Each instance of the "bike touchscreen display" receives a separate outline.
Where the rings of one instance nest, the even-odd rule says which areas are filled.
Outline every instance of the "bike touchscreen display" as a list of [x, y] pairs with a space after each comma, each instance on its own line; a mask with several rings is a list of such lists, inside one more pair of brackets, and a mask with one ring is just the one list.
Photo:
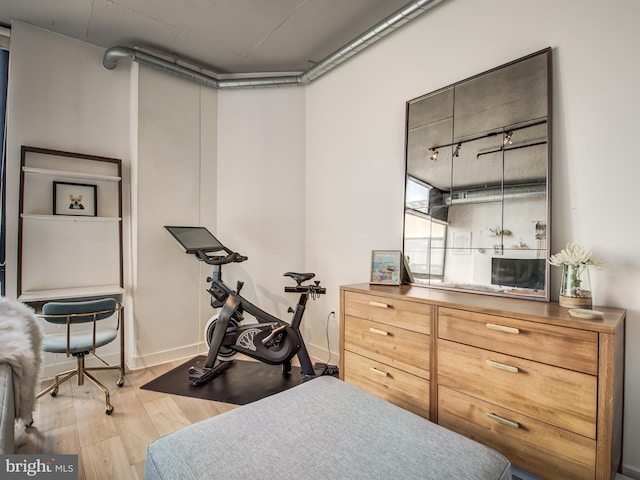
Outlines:
[[204, 227], [165, 226], [164, 228], [169, 232], [185, 251], [185, 253], [194, 254], [199, 250], [207, 252], [222, 250], [224, 248], [222, 244]]

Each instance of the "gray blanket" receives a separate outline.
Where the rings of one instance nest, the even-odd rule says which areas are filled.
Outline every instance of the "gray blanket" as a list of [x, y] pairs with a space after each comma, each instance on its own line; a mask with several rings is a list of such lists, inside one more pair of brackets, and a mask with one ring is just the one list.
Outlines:
[[33, 309], [19, 302], [0, 296], [0, 361], [9, 364], [13, 370], [13, 376], [16, 413], [15, 417], [28, 423], [32, 420], [35, 398], [35, 392], [40, 372], [42, 349], [42, 336], [38, 322]]
[[190, 426], [155, 441], [148, 447], [144, 476], [146, 480], [165, 479], [181, 479], [236, 480], [276, 478], [282, 480], [330, 479], [367, 480], [381, 479], [398, 480], [425, 479], [506, 480], [511, 478], [510, 462], [497, 452], [332, 377], [324, 376], [283, 392]]

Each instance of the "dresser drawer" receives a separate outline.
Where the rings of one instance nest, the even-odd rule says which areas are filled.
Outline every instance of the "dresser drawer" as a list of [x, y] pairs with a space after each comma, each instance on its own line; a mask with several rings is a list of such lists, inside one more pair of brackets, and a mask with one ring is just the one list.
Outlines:
[[444, 387], [438, 386], [438, 423], [447, 428], [467, 436], [498, 451], [507, 457], [513, 464], [547, 480], [586, 480], [595, 478], [596, 441], [547, 424], [509, 410]]
[[429, 419], [429, 381], [351, 352], [344, 351], [344, 380], [349, 383], [421, 416]]
[[350, 292], [346, 291], [344, 295], [344, 314], [350, 316], [374, 321], [425, 334], [429, 334], [431, 329], [431, 307], [420, 303], [372, 295]]
[[598, 360], [598, 333], [594, 332], [539, 323], [448, 308], [439, 308], [438, 313], [438, 337], [445, 339], [553, 365], [590, 374], [597, 374]]
[[346, 316], [344, 328], [344, 345], [345, 349], [405, 371], [428, 380], [429, 376], [430, 344], [430, 336], [423, 334], [355, 317]]
[[520, 358], [439, 339], [438, 344], [438, 383], [483, 400], [591, 438], [596, 439], [597, 377]]

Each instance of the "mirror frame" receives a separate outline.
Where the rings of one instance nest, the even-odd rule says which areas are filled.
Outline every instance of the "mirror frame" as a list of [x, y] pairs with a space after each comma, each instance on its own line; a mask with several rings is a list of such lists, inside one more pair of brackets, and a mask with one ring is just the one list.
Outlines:
[[[538, 252], [538, 260], [541, 252], [544, 252], [544, 292], [522, 293], [522, 289], [489, 288], [484, 284], [466, 284], [462, 286], [454, 285], [417, 283], [409, 271], [410, 284], [418, 287], [467, 292], [513, 298], [550, 302], [550, 266], [547, 260], [550, 254], [551, 238], [551, 182], [552, 146], [552, 49], [549, 47], [514, 60], [434, 91], [417, 97], [406, 102], [405, 132], [405, 162], [403, 216], [403, 243], [402, 250], [406, 265], [408, 265], [406, 250], [407, 246], [407, 202], [409, 180], [412, 176], [409, 168], [410, 154], [410, 127], [411, 123], [410, 106], [419, 101], [452, 90], [455, 96], [456, 88], [471, 81], [493, 73], [540, 55], [546, 56], [546, 181], [545, 189], [546, 203], [546, 216], [544, 228], [544, 248], [525, 248]], [[456, 154], [455, 147], [460, 145], [454, 136], [456, 117], [452, 103], [451, 114], [451, 141], [441, 145], [451, 150], [447, 153], [453, 159]], [[505, 202], [504, 189], [505, 169], [503, 160], [501, 173], [502, 189], [500, 199], [500, 207], [502, 214], [501, 222], [504, 221]], [[455, 245], [447, 241], [445, 233], [445, 243], [441, 252], [445, 257], [456, 249]], [[504, 251], [504, 234], [506, 226], [502, 223], [499, 235], [501, 248], [499, 253], [494, 250], [494, 254], [502, 255]], [[429, 155], [433, 150], [432, 145], [419, 145], [425, 151], [425, 159], [429, 161]], [[433, 275], [431, 259], [426, 262], [427, 276]], [[477, 249], [479, 254], [485, 253], [483, 248], [470, 248], [470, 253]], [[499, 146], [504, 160], [504, 152], [509, 149], [503, 147]], [[453, 177], [454, 166], [452, 161], [450, 169]], [[429, 243], [429, 259], [433, 251]], [[522, 125], [531, 119], [521, 119]], [[452, 194], [454, 188], [452, 180], [450, 187]], [[443, 277], [446, 266], [443, 259]], [[428, 216], [431, 222], [437, 217]], [[477, 133], [487, 129], [478, 128]], [[463, 243], [471, 240], [460, 239]], [[535, 238], [539, 239], [536, 232]]]

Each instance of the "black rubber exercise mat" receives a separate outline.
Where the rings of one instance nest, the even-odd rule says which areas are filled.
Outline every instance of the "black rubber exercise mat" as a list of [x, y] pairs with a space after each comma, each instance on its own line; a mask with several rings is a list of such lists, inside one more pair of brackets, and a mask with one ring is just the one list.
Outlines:
[[294, 366], [289, 376], [282, 376], [282, 368], [279, 364], [274, 366], [255, 361], [235, 360], [229, 368], [208, 383], [197, 386], [192, 385], [188, 378], [188, 369], [192, 366], [200, 369], [206, 361], [206, 356], [198, 356], [140, 387], [143, 389], [240, 405], [249, 403], [285, 390], [301, 383], [303, 378], [299, 367]]

